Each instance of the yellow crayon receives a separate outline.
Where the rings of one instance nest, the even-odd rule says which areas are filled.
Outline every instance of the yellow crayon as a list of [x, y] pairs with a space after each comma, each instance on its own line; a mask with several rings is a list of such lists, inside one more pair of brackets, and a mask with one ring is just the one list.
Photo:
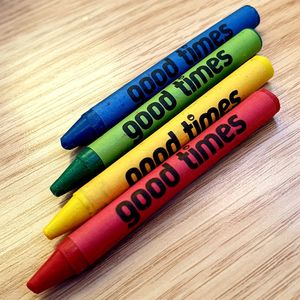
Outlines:
[[255, 91], [265, 84], [273, 75], [273, 69], [271, 63], [266, 57], [260, 56], [255, 56], [248, 61], [193, 103], [150, 136], [114, 163], [97, 176], [75, 192], [72, 197], [62, 209], [44, 229], [44, 234], [50, 239], [54, 238], [75, 228], [97, 213], [101, 209], [112, 201], [131, 186], [187, 143], [193, 138]]

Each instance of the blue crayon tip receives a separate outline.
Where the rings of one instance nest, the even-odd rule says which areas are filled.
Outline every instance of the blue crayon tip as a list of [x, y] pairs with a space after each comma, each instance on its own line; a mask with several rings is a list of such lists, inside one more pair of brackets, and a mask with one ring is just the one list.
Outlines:
[[68, 149], [69, 150], [83, 144], [84, 140], [90, 135], [91, 128], [89, 127], [87, 122], [85, 122], [84, 118], [81, 117], [61, 138], [61, 144], [64, 149]]
[[105, 127], [103, 121], [99, 117], [92, 109], [83, 114], [80, 118], [61, 138], [61, 144], [63, 148], [69, 150], [74, 148], [78, 146], [84, 146], [89, 144], [95, 140], [100, 135], [105, 132]]

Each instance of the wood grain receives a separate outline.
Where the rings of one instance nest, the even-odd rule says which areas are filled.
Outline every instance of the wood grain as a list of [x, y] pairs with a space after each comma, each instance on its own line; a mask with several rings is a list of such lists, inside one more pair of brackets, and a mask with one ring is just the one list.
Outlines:
[[90, 270], [58, 287], [37, 296], [27, 290], [25, 283], [52, 251], [57, 241], [48, 241], [41, 232], [42, 228], [60, 208], [68, 197], [58, 199], [51, 195], [49, 186], [72, 159], [74, 153], [65, 151], [60, 147], [59, 138], [84, 111], [215, 22], [248, 2], [231, 0], [225, 1], [168, 0], [160, 1], [62, 0], [58, 1], [2, 0], [0, 11], [0, 62], [1, 136], [0, 140], [1, 160], [0, 186], [1, 192], [0, 245], [0, 299], [7, 299], [218, 299], [300, 299], [300, 111], [299, 90], [300, 35], [299, 30], [300, 2], [286, 0], [250, 1], [261, 13], [261, 25], [257, 28], [263, 37], [264, 45], [261, 54], [268, 56], [274, 64], [276, 74], [268, 86], [281, 100], [282, 109], [275, 119], [248, 140], [214, 168], [192, 184], [151, 220], [132, 234]]

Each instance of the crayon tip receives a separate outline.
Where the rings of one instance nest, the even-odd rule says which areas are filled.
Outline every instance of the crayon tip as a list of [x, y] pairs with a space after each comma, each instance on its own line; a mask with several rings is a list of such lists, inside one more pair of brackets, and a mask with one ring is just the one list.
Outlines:
[[85, 221], [93, 215], [89, 212], [87, 203], [83, 203], [79, 198], [74, 195], [51, 221], [44, 229], [43, 231], [45, 235], [48, 239], [52, 239], [61, 235], [74, 229], [80, 225]]
[[61, 144], [62, 147], [67, 150], [70, 150], [76, 147], [77, 147], [76, 143], [73, 142], [72, 134], [73, 133], [69, 134], [70, 129], [67, 133], [62, 136], [60, 140]]
[[50, 189], [52, 193], [56, 196], [60, 196], [73, 189], [79, 186], [80, 182], [88, 175], [89, 171], [86, 166], [84, 162], [80, 159], [76, 158], [61, 175], [51, 186]]
[[56, 285], [62, 282], [73, 275], [73, 271], [72, 269], [63, 255], [60, 251], [56, 250], [40, 268], [27, 283], [28, 288], [35, 293], [40, 293], [51, 287]]
[[82, 115], [78, 121], [62, 136], [61, 140], [61, 144], [63, 148], [69, 150], [74, 148], [78, 146], [83, 146], [89, 144], [100, 136], [106, 129], [102, 120], [92, 109]]
[[103, 170], [104, 170], [105, 166], [100, 158], [93, 150], [86, 146], [77, 156], [64, 172], [61, 175], [50, 187], [51, 192], [56, 196], [60, 196], [70, 191], [83, 185]]
[[92, 139], [93, 135], [91, 137], [91, 131], [94, 131], [92, 130], [87, 122], [85, 122], [85, 118], [81, 118], [62, 136], [61, 140], [61, 144], [63, 148], [69, 150], [75, 148], [75, 147], [85, 145], [85, 143], [88, 144], [91, 139]]

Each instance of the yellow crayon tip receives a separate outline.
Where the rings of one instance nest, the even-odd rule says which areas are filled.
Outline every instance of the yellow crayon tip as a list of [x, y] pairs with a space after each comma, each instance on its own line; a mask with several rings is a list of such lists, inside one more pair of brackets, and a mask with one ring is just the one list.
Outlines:
[[45, 235], [48, 239], [52, 239], [70, 231], [76, 228], [86, 220], [91, 217], [88, 209], [80, 199], [73, 195], [73, 196], [58, 213], [44, 229], [43, 231]]

